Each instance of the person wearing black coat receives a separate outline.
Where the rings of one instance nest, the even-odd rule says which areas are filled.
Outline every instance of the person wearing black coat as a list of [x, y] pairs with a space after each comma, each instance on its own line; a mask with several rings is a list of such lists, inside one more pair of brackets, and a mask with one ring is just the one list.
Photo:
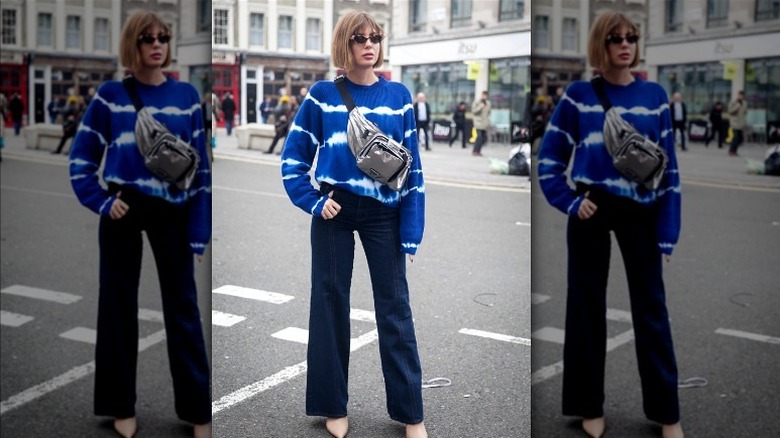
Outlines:
[[419, 144], [425, 144], [425, 150], [430, 150], [429, 141], [429, 124], [431, 116], [430, 107], [426, 101], [426, 97], [424, 93], [420, 92], [417, 96], [417, 100], [413, 106], [414, 111]]
[[466, 142], [467, 138], [465, 126], [466, 118], [465, 116], [466, 112], [466, 106], [465, 102], [460, 102], [456, 107], [453, 113], [453, 121], [455, 124], [455, 132], [450, 141], [448, 146], [452, 147], [453, 143], [461, 136], [462, 148], [466, 148]]
[[681, 95], [678, 91], [673, 94], [673, 100], [669, 105], [672, 120], [673, 132], [675, 136], [678, 130], [680, 134], [681, 150], [686, 151], [687, 150], [686, 145], [686, 139], [685, 135], [687, 120], [687, 110], [685, 105], [682, 101]]
[[19, 93], [15, 93], [9, 103], [8, 108], [12, 117], [15, 135], [18, 136], [21, 128], [23, 118], [23, 114], [25, 106], [20, 97]]
[[709, 114], [709, 120], [711, 124], [711, 130], [705, 142], [705, 147], [708, 147], [709, 143], [715, 136], [717, 133], [718, 141], [718, 148], [722, 148], [724, 139], [726, 136], [726, 126], [723, 120], [722, 113], [723, 107], [722, 102], [717, 101], [713, 106]]
[[227, 92], [225, 97], [222, 103], [222, 108], [225, 124], [227, 135], [230, 136], [232, 132], [234, 117], [236, 106], [235, 102], [232, 98], [231, 92]]

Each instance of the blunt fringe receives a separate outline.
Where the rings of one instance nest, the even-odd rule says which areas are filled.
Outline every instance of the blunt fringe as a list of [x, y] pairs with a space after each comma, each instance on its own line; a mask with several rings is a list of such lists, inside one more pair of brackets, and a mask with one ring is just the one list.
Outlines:
[[[372, 33], [384, 35], [384, 31], [379, 25], [368, 13], [361, 11], [351, 11], [340, 18], [337, 23], [334, 30], [331, 51], [334, 66], [343, 68], [347, 71], [351, 70], [354, 64], [354, 60], [351, 51], [350, 38], [353, 34], [361, 32], [363, 28], [367, 26], [372, 29]], [[383, 65], [384, 60], [383, 55], [384, 50], [381, 46], [375, 63], [372, 68], [377, 68]]]
[[[627, 27], [631, 33], [641, 36], [637, 27], [625, 14], [615, 11], [606, 11], [598, 16], [591, 27], [588, 43], [588, 56], [590, 64], [594, 67], [603, 70], [609, 69], [611, 66], [606, 40], [608, 35], [623, 26]], [[637, 41], [635, 56], [630, 65], [631, 69], [639, 64], [640, 56], [639, 45]]]
[[[121, 64], [130, 69], [135, 71], [142, 67], [142, 63], [138, 43], [138, 36], [157, 26], [163, 34], [171, 35], [171, 31], [169, 27], [158, 15], [153, 12], [145, 11], [139, 11], [130, 16], [125, 23], [121, 34], [119, 51]], [[167, 43], [167, 51], [165, 56], [165, 60], [162, 66], [164, 68], [169, 66], [171, 62], [171, 43]]]

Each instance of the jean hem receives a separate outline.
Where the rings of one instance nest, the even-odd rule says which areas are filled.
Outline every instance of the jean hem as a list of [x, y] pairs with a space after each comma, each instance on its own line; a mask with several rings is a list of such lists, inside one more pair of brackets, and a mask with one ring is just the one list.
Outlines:
[[306, 414], [308, 416], [314, 416], [332, 418], [341, 418], [349, 416], [346, 412], [337, 414], [331, 413], [326, 413], [322, 411], [308, 411], [307, 409]]

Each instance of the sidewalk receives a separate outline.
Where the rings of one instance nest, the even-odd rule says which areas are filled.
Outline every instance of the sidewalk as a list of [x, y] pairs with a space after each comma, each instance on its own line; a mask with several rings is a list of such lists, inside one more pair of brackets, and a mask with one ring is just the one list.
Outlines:
[[[508, 144], [487, 144], [482, 148], [483, 157], [475, 157], [471, 155], [471, 145], [467, 145], [466, 149], [461, 148], [460, 142], [454, 143], [451, 149], [446, 142], [432, 142], [431, 151], [421, 150], [421, 158], [426, 181], [437, 182], [447, 184], [484, 186], [511, 189], [530, 189], [529, 177], [490, 174], [489, 157], [506, 162], [509, 158], [509, 154], [512, 146]], [[264, 154], [270, 145], [271, 140], [267, 139], [261, 146], [250, 150], [238, 148], [236, 133], [229, 137], [224, 129], [220, 128], [217, 132], [217, 146], [214, 150], [215, 161], [221, 158], [240, 158], [271, 163], [280, 163], [280, 156]], [[278, 144], [274, 152], [280, 152], [282, 144]]]
[[[431, 151], [421, 150], [421, 159], [427, 181], [449, 184], [459, 184], [528, 190], [531, 183], [527, 177], [490, 174], [489, 157], [504, 161], [508, 161], [511, 144], [488, 144], [482, 148], [483, 157], [472, 157], [470, 144], [463, 150], [457, 141], [451, 149], [446, 142], [433, 142]], [[718, 149], [716, 143], [707, 148], [701, 142], [689, 142], [687, 152], [678, 150], [677, 156], [682, 182], [780, 190], [780, 177], [747, 174], [747, 158], [763, 162], [768, 146], [755, 143], [745, 143], [739, 150], [740, 157], [728, 156], [726, 147]], [[221, 127], [217, 132], [217, 146], [214, 152], [215, 159], [226, 158], [246, 159], [271, 164], [280, 164], [280, 156], [263, 154], [270, 144], [270, 139], [261, 148], [249, 150], [238, 148], [236, 135], [229, 137]], [[6, 130], [5, 147], [2, 151], [4, 157], [16, 157], [64, 163], [68, 158], [64, 155], [53, 155], [47, 150], [26, 149], [23, 136], [14, 136], [12, 130]]]

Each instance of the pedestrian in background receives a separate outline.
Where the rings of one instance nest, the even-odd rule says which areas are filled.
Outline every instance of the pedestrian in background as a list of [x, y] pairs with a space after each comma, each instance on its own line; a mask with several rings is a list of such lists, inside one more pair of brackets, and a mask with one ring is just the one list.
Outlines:
[[262, 101], [263, 102], [259, 105], [258, 112], [261, 118], [261, 123], [265, 124], [268, 120], [268, 116], [270, 115], [273, 110], [273, 106], [271, 97], [269, 96]]
[[477, 132], [477, 138], [473, 148], [472, 155], [475, 156], [482, 156], [481, 149], [487, 141], [487, 131], [490, 125], [490, 119], [491, 105], [489, 100], [487, 91], [483, 91], [479, 100], [475, 101], [472, 106], [472, 111], [474, 122], [474, 127]]
[[417, 98], [414, 107], [416, 126], [418, 137], [425, 146], [425, 150], [430, 150], [429, 141], [430, 138], [429, 133], [430, 111], [430, 106], [426, 101], [426, 97], [424, 93], [421, 92], [417, 94]]
[[705, 147], [708, 147], [709, 143], [715, 136], [717, 133], [718, 143], [718, 148], [721, 149], [726, 135], [725, 124], [723, 120], [722, 113], [723, 108], [722, 103], [718, 101], [713, 106], [709, 114], [709, 120], [711, 124], [711, 130], [705, 142]]
[[686, 136], [687, 114], [686, 106], [682, 101], [682, 95], [678, 92], [673, 93], [673, 100], [670, 106], [670, 110], [673, 128], [673, 135], [676, 139], [678, 131], [679, 132], [681, 148], [683, 151], [687, 151], [686, 144]]
[[[4, 93], [0, 93], [0, 149], [1, 151], [4, 147], [5, 122], [8, 115], [8, 102], [6, 97]], [[0, 161], [2, 161], [2, 156], [0, 153]]]
[[263, 153], [265, 154], [272, 154], [278, 141], [286, 137], [288, 133], [289, 127], [288, 114], [282, 113], [276, 117], [275, 128], [275, 136], [272, 141], [268, 150]]
[[8, 106], [12, 119], [14, 128], [14, 132], [15, 136], [19, 135], [23, 119], [23, 114], [25, 106], [20, 97], [20, 95], [18, 92], [14, 94], [9, 103]]
[[226, 92], [226, 94], [223, 100], [221, 108], [223, 113], [227, 135], [231, 136], [234, 122], [234, 118], [236, 107], [235, 101], [234, 101], [230, 92]]
[[733, 138], [730, 146], [729, 153], [730, 156], [738, 156], [737, 150], [744, 140], [744, 129], [746, 125], [746, 119], [747, 105], [744, 99], [744, 91], [739, 91], [736, 99], [729, 104], [728, 110], [730, 118], [730, 126], [733, 132]]
[[[645, 415], [648, 419], [662, 424], [662, 437], [682, 438], [678, 397], [678, 376], [662, 274], [662, 260], [668, 261], [679, 237], [681, 221], [680, 184], [667, 95], [661, 86], [632, 75], [630, 70], [639, 63], [639, 31], [632, 20], [621, 12], [607, 11], [598, 16], [591, 27], [588, 43], [589, 63], [602, 71], [606, 92], [615, 108], [625, 109], [620, 114], [647, 138], [664, 148], [669, 159], [659, 187], [655, 191], [628, 179], [615, 168], [603, 139], [605, 114], [592, 84], [587, 81], [576, 81], [569, 86], [551, 118], [539, 152], [538, 171], [540, 186], [549, 203], [568, 215], [567, 236], [568, 251], [566, 321], [563, 361], [563, 415], [583, 417], [582, 427], [587, 436], [598, 437], [604, 435], [604, 380], [607, 337], [606, 312], [606, 292], [610, 264], [611, 232], [616, 236], [626, 270]], [[567, 174], [576, 185], [575, 189], [568, 185]]]
[[453, 113], [453, 121], [455, 124], [455, 134], [450, 138], [449, 146], [452, 147], [452, 145], [458, 138], [460, 136], [462, 144], [462, 148], [466, 148], [466, 143], [467, 137], [465, 128], [466, 116], [466, 106], [465, 102], [460, 102], [456, 107]]
[[[205, 134], [199, 94], [192, 85], [165, 76], [161, 70], [171, 63], [171, 30], [157, 14], [142, 11], [132, 14], [124, 24], [120, 40], [120, 63], [133, 71], [133, 80], [139, 98], [155, 119], [166, 126], [172, 134], [195, 148], [200, 157], [200, 164], [191, 186], [186, 191], [157, 177], [147, 169], [138, 147], [127, 139], [134, 139], [137, 114], [127, 91], [121, 81], [109, 81], [103, 84], [85, 114], [71, 152], [70, 172], [73, 188], [80, 202], [99, 215], [100, 280], [95, 369], [95, 415], [114, 417], [114, 429], [125, 438], [136, 434], [136, 367], [138, 355], [138, 290], [143, 251], [142, 232], [146, 234], [155, 258], [161, 293], [170, 369], [172, 375], [176, 413], [181, 420], [194, 424], [194, 437], [211, 437], [211, 408], [210, 373], [194, 277], [194, 261], [201, 261], [211, 233], [211, 176], [205, 148]], [[98, 182], [101, 174], [108, 190]], [[149, 437], [163, 434], [148, 432]]]
[[57, 154], [61, 153], [67, 140], [75, 137], [80, 122], [83, 115], [86, 110], [86, 106], [84, 103], [84, 99], [77, 96], [69, 96], [65, 107], [62, 111], [63, 121], [62, 125], [63, 135], [58, 145], [51, 153], [53, 154]]
[[58, 96], [53, 96], [52, 99], [47, 106], [48, 116], [49, 114], [49, 119], [51, 124], [57, 124], [57, 118], [60, 112], [60, 108], [58, 102]]
[[[357, 108], [387, 135], [405, 146], [414, 158], [403, 190], [395, 191], [358, 170], [355, 157], [347, 144], [348, 111], [333, 81], [320, 81], [313, 85], [296, 116], [282, 152], [282, 178], [286, 191], [294, 204], [311, 216], [312, 280], [307, 360], [306, 415], [327, 417], [325, 427], [331, 435], [341, 438], [347, 434], [348, 369], [350, 346], [350, 293], [355, 245], [355, 231], [359, 235], [367, 260], [373, 291], [381, 360], [389, 417], [406, 425], [406, 438], [427, 438], [423, 422], [422, 377], [406, 276], [406, 256], [411, 262], [422, 240], [424, 222], [425, 192], [410, 92], [402, 83], [388, 81], [373, 72], [383, 64], [382, 42], [385, 32], [366, 12], [352, 11], [342, 16], [335, 26], [331, 51], [334, 65], [345, 69], [347, 88]], [[316, 156], [317, 162], [313, 173], [320, 189], [312, 187], [310, 173]]]

